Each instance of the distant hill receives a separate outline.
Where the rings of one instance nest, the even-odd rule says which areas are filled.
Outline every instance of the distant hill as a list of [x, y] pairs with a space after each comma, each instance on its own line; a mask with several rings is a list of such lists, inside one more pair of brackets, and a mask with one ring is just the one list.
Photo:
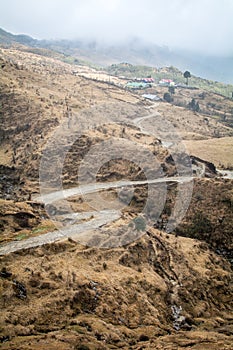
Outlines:
[[37, 40], [25, 35], [14, 35], [5, 31], [0, 28], [0, 45], [6, 46], [18, 44], [36, 48], [40, 48], [55, 51], [65, 56], [73, 56], [75, 60], [89, 62], [104, 67], [122, 62], [128, 62], [134, 65], [158, 67], [176, 66], [181, 71], [187, 70], [191, 71], [194, 75], [203, 77], [210, 80], [233, 84], [233, 57], [212, 57], [206, 56], [193, 52], [177, 50], [172, 50], [167, 47], [163, 47], [153, 44], [149, 44], [137, 39], [121, 44], [110, 45], [101, 43], [96, 41], [78, 40]]
[[64, 50], [53, 48], [53, 44], [49, 44], [45, 41], [34, 39], [29, 36], [25, 35], [14, 35], [8, 32], [7, 32], [0, 28], [0, 47], [6, 48], [13, 47], [23, 51], [31, 52], [32, 53], [43, 56], [57, 59], [63, 62], [72, 64], [91, 65], [89, 62], [86, 62], [71, 56], [67, 53], [63, 53]]
[[[131, 79], [135, 78], [150, 77], [154, 77], [156, 84], [160, 80], [164, 78], [173, 80], [176, 83], [185, 84], [185, 79], [183, 76], [183, 72], [173, 66], [158, 68], [146, 66], [138, 65], [132, 65], [128, 63], [122, 63], [118, 64], [114, 64], [108, 67], [107, 70], [109, 74], [117, 76], [124, 76]], [[229, 84], [225, 84], [218, 82], [205, 79], [195, 76], [191, 74], [190, 85], [196, 87], [203, 89], [223, 95], [230, 98], [233, 91], [233, 86]]]
[[8, 32], [7, 32], [0, 28], [0, 44], [7, 45], [11, 45], [15, 43], [18, 43], [23, 45], [36, 46], [38, 42], [37, 40], [32, 38], [29, 36], [21, 34], [19, 35], [14, 35]]

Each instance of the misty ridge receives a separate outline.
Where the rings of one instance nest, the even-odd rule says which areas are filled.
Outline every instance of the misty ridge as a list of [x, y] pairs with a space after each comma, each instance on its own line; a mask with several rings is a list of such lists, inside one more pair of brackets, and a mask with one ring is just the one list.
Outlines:
[[72, 56], [79, 60], [83, 60], [102, 67], [106, 67], [110, 65], [125, 62], [135, 65], [144, 65], [158, 68], [163, 67], [174, 66], [183, 71], [187, 69], [191, 70], [194, 75], [199, 76], [203, 78], [230, 84], [233, 83], [233, 57], [227, 55], [225, 56], [209, 55], [187, 49], [173, 48], [166, 46], [161, 46], [150, 42], [142, 38], [137, 37], [125, 39], [121, 41], [117, 40], [102, 40], [94, 38], [62, 39], [45, 39], [41, 40], [35, 39], [28, 35], [20, 34], [14, 35], [0, 28], [0, 42], [6, 45], [13, 41], [19, 43], [35, 48], [43, 48], [59, 52], [65, 55]]
[[174, 66], [183, 71], [188, 67], [196, 75], [201, 77], [226, 83], [233, 83], [233, 57], [229, 57], [211, 56], [183, 49], [172, 49], [166, 46], [161, 46], [149, 43], [143, 39], [135, 38], [127, 41], [111, 43], [107, 42], [102, 42], [97, 39], [90, 40], [86, 39], [68, 40], [45, 40], [39, 41], [39, 45], [49, 48], [71, 55], [77, 56], [81, 53], [92, 61], [93, 63], [106, 66], [114, 63], [127, 62], [136, 65], [147, 65], [157, 67]]
[[[188, 1], [180, 0], [143, 0], [101, 0], [97, 1], [91, 0], [55, 0], [35, 2], [9, 0], [2, 3], [0, 16], [2, 28], [8, 32], [16, 34], [27, 34], [11, 37], [11, 40], [35, 47], [51, 49], [87, 62], [103, 66], [124, 62], [140, 65], [147, 65], [158, 68], [166, 66], [174, 66], [182, 71], [187, 70], [191, 71], [193, 75], [224, 83], [233, 83], [233, 48], [232, 44], [233, 27], [232, 23], [233, 5], [232, 0], [193, 0]], [[0, 41], [6, 37], [0, 33]]]

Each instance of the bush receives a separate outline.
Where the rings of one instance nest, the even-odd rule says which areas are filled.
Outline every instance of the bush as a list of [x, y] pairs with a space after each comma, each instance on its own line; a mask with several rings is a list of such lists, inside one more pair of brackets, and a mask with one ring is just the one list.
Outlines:
[[200, 111], [200, 107], [198, 101], [197, 103], [193, 97], [192, 100], [189, 102], [188, 107], [190, 109], [194, 111], [194, 112], [198, 112]]
[[163, 99], [167, 102], [170, 103], [174, 100], [173, 99], [170, 93], [166, 92], [168, 93], [164, 93]]
[[81, 345], [76, 346], [75, 349], [76, 350], [90, 350], [90, 348], [88, 346], [80, 344]]
[[190, 228], [191, 233], [195, 234], [198, 233], [209, 233], [213, 230], [211, 222], [208, 218], [204, 216], [202, 212], [199, 212], [195, 214], [192, 224]]
[[168, 89], [170, 94], [175, 94], [175, 87], [173, 86], [169, 86], [169, 88]]

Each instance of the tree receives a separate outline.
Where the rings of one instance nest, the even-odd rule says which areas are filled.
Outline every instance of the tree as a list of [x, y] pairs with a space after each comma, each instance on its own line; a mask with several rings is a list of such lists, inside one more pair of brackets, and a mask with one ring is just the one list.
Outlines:
[[188, 78], [191, 78], [191, 75], [189, 71], [185, 71], [183, 75], [186, 79], [186, 85], [188, 85]]
[[168, 90], [170, 94], [175, 94], [175, 87], [173, 86], [169, 86]]
[[194, 111], [194, 112], [198, 112], [200, 111], [200, 107], [198, 102], [196, 102], [196, 101], [193, 97], [192, 100], [189, 102], [188, 107], [190, 109]]
[[168, 93], [164, 93], [163, 99], [167, 102], [169, 102], [169, 103], [173, 101], [173, 99], [170, 93], [166, 92]]

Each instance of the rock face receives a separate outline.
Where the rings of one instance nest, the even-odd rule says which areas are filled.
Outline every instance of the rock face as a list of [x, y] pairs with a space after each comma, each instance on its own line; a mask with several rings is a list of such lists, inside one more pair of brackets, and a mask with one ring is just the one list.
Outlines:
[[221, 258], [209, 251], [207, 245], [191, 239], [173, 236], [151, 229], [140, 240], [125, 247], [107, 250], [87, 249], [72, 242], [63, 242], [21, 252], [2, 257], [1, 262], [4, 269], [0, 276], [1, 300], [2, 349], [26, 349], [39, 347], [45, 350], [49, 343], [50, 348], [73, 349], [84, 344], [90, 349], [105, 348], [139, 349], [142, 344], [148, 349], [172, 349], [191, 345], [195, 349], [203, 349], [203, 345], [212, 346], [218, 345], [218, 349], [231, 349], [232, 337], [232, 317], [231, 312], [232, 304], [231, 273], [230, 266]]
[[15, 167], [10, 167], [2, 165], [0, 165], [0, 190], [1, 198], [8, 199], [13, 199], [17, 198], [16, 194], [18, 191], [19, 186], [20, 182], [20, 177]]
[[206, 180], [196, 179], [194, 186], [193, 194], [191, 203], [185, 217], [180, 225], [176, 228], [176, 233], [180, 235], [201, 240], [209, 243], [213, 250], [217, 251], [218, 253], [222, 253], [233, 262], [233, 249], [232, 232], [233, 228], [232, 205], [233, 198], [232, 189], [232, 180], [216, 179], [204, 179]]
[[[48, 225], [48, 219], [46, 222], [47, 215], [42, 205], [30, 201], [26, 202], [15, 202], [11, 200], [0, 200], [0, 226], [1, 232], [0, 241], [1, 243], [6, 242], [12, 240], [19, 240], [33, 234], [33, 228], [35, 231], [40, 228], [40, 226], [42, 230], [41, 222]], [[50, 230], [54, 226], [50, 224]]]
[[199, 173], [199, 176], [206, 177], [212, 177], [216, 176], [217, 173], [215, 165], [213, 163], [205, 161], [197, 157], [191, 156], [191, 158], [194, 170], [194, 173], [197, 174]]

